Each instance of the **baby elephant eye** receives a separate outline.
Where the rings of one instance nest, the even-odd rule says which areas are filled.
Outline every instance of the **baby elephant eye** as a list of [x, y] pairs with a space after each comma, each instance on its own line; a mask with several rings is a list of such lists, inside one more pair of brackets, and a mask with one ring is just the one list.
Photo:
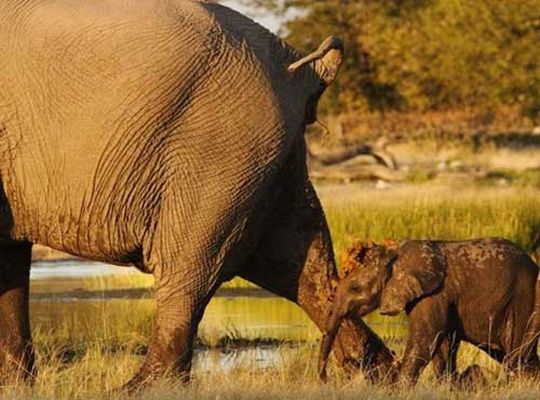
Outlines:
[[349, 292], [357, 294], [361, 292], [361, 287], [358, 285], [353, 285], [349, 287]]

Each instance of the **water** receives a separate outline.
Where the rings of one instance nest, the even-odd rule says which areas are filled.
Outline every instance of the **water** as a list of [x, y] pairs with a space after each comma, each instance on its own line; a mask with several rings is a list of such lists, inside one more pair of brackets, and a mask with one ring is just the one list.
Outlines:
[[67, 260], [63, 261], [40, 261], [32, 263], [31, 274], [31, 279], [34, 280], [56, 278], [80, 278], [95, 277], [122, 274], [135, 274], [140, 273], [134, 268], [120, 267], [97, 262], [73, 260]]
[[[211, 372], [217, 369], [226, 372], [231, 372], [237, 369], [246, 368], [263, 370], [274, 369], [278, 369], [283, 361], [283, 350], [278, 350], [277, 346], [260, 346], [252, 348], [239, 348], [227, 350], [200, 350], [195, 352], [194, 357], [193, 365], [197, 370], [205, 372]], [[287, 349], [291, 352], [295, 349]]]
[[[38, 287], [40, 293], [31, 296], [31, 316], [33, 329], [43, 332], [51, 332], [62, 345], [80, 348], [90, 343], [100, 343], [112, 347], [135, 342], [145, 347], [152, 331], [155, 308], [154, 299], [147, 294], [142, 298], [133, 291], [111, 290], [118, 293], [118, 297], [106, 297], [103, 293], [84, 298], [78, 296], [79, 288], [67, 292], [65, 288], [77, 288], [80, 282], [86, 282], [82, 278], [137, 274], [137, 270], [133, 268], [124, 268], [91, 262], [71, 261], [56, 262], [40, 262], [33, 266], [31, 279], [34, 287]], [[229, 371], [235, 368], [247, 367], [261, 369], [278, 367], [282, 359], [283, 343], [287, 343], [284, 351], [295, 351], [295, 347], [306, 342], [313, 342], [320, 338], [320, 333], [304, 312], [296, 305], [280, 297], [236, 296], [215, 296], [208, 305], [198, 333], [199, 341], [205, 345], [196, 352], [194, 364], [197, 369], [205, 371], [220, 370]], [[403, 319], [382, 317], [373, 313], [365, 320], [383, 337], [402, 338], [406, 330]], [[57, 293], [46, 293], [51, 288], [56, 289]], [[223, 345], [224, 338], [229, 345]], [[68, 285], [59, 283], [68, 281]]]

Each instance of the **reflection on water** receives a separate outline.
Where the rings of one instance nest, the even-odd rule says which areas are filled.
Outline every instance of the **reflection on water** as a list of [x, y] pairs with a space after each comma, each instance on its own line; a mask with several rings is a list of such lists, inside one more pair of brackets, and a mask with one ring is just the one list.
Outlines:
[[217, 337], [226, 335], [232, 337], [274, 339], [292, 341], [302, 341], [316, 339], [319, 334], [314, 325], [304, 312], [296, 305], [284, 299], [276, 297], [272, 298], [240, 297], [229, 298], [223, 297], [214, 297], [208, 306], [198, 332], [203, 337]]
[[237, 369], [243, 368], [260, 369], [266, 370], [272, 368], [279, 368], [282, 358], [282, 354], [283, 350], [273, 346], [268, 346], [260, 347], [250, 348], [240, 348], [229, 350], [200, 350], [194, 353], [194, 368], [204, 372], [211, 372], [217, 369], [227, 372]]

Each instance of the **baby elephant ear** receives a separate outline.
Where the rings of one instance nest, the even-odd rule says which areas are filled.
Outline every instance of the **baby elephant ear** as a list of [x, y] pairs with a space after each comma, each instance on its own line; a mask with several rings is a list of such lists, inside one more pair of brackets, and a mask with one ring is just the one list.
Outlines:
[[407, 241], [398, 250], [399, 256], [398, 261], [394, 264], [391, 276], [384, 289], [381, 297], [380, 312], [385, 315], [395, 315], [406, 308], [408, 303], [418, 298], [432, 293], [441, 286], [446, 275], [446, 262], [442, 253], [438, 247], [432, 242], [420, 241]]

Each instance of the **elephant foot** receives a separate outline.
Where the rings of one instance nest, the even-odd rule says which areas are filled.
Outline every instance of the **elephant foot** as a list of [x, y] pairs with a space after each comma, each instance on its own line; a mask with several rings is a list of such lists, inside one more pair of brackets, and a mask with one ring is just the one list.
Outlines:
[[474, 364], [469, 366], [457, 377], [456, 384], [459, 389], [464, 390], [473, 391], [485, 388], [488, 386], [488, 382], [480, 366]]
[[16, 351], [12, 354], [11, 352], [6, 352], [0, 361], [0, 383], [3, 385], [17, 384], [23, 382], [31, 386], [34, 385], [37, 374], [37, 369], [35, 365], [35, 360], [33, 351], [31, 346], [24, 346], [24, 350]]
[[392, 378], [395, 373], [395, 355], [373, 331], [364, 323], [362, 319], [356, 316], [352, 316], [344, 321], [339, 330], [335, 348], [339, 364], [345, 371], [348, 376], [352, 378], [359, 373], [363, 372], [366, 379], [371, 383], [375, 383], [392, 381]]
[[122, 386], [117, 392], [122, 392], [129, 395], [133, 395], [138, 393], [151, 386], [155, 379], [154, 377], [149, 376], [145, 376], [139, 373], [137, 373], [133, 378]]
[[132, 379], [122, 386], [123, 387], [119, 391], [132, 395], [151, 387], [157, 380], [168, 380], [176, 382], [180, 382], [184, 385], [189, 384], [190, 378], [189, 372], [182, 371], [178, 368], [170, 367], [165, 367], [164, 365], [152, 366], [148, 366], [144, 365]]

